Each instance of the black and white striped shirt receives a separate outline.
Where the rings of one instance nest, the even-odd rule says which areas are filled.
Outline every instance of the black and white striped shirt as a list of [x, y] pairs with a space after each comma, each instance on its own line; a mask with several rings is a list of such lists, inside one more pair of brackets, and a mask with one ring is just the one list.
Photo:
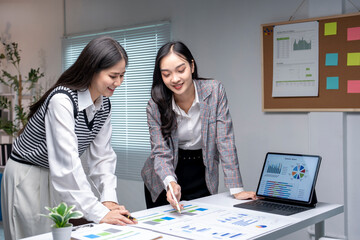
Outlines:
[[45, 116], [50, 99], [56, 94], [61, 93], [66, 94], [71, 100], [74, 106], [75, 132], [78, 142], [78, 153], [80, 157], [95, 138], [104, 124], [110, 113], [111, 107], [109, 99], [105, 97], [103, 97], [102, 107], [95, 115], [91, 121], [88, 120], [85, 109], [81, 111], [78, 111], [78, 97], [77, 92], [65, 87], [59, 86], [52, 91], [42, 105], [29, 121], [23, 132], [15, 141], [13, 145], [13, 151], [11, 155], [12, 159], [19, 162], [27, 163], [45, 168], [49, 168], [48, 152], [46, 143], [45, 120]]

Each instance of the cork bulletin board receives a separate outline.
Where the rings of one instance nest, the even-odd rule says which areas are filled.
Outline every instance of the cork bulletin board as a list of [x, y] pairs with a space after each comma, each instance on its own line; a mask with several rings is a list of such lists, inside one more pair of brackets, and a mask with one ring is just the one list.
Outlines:
[[[360, 13], [349, 14], [287, 22], [264, 24], [261, 26], [262, 36], [262, 52], [263, 56], [262, 61], [263, 111], [268, 112], [275, 112], [296, 111], [300, 112], [319, 111], [341, 111], [345, 112], [360, 111]], [[318, 96], [302, 97], [273, 97], [273, 70], [274, 36], [273, 32], [275, 26], [289, 24], [305, 22], [311, 21], [318, 21], [319, 25], [319, 39], [318, 72], [319, 76], [318, 81]]]

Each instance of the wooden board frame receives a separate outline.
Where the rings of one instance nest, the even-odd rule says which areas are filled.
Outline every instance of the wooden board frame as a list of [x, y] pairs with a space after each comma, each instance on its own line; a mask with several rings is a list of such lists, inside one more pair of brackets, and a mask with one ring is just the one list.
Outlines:
[[[347, 28], [356, 27], [360, 27], [360, 13], [355, 13], [351, 14], [339, 15], [325, 17], [265, 24], [261, 25], [262, 43], [262, 110], [265, 112], [299, 112], [322, 111], [347, 112], [360, 112], [360, 93], [347, 93], [347, 80], [360, 80], [360, 66], [347, 66], [347, 53], [352, 52], [360, 52], [360, 40], [351, 41], [347, 41]], [[297, 23], [309, 22], [312, 21], [319, 21], [319, 95], [316, 97], [272, 97], [273, 69], [273, 26]], [[337, 22], [337, 35], [324, 36], [324, 23]], [[326, 89], [326, 77], [331, 77], [334, 76], [339, 76], [339, 89], [335, 90]], [[338, 66], [325, 66], [325, 57], [326, 53], [335, 53], [338, 52]]]

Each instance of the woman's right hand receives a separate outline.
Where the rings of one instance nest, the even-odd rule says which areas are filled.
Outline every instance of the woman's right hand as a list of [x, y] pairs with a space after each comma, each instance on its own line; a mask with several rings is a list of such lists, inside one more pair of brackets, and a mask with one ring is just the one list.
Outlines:
[[[175, 181], [170, 182], [170, 183], [173, 189], [174, 194], [176, 199], [179, 204], [180, 209], [183, 209], [183, 204], [181, 204], [179, 203], [181, 198], [181, 187]], [[169, 186], [166, 194], [167, 198], [167, 200], [175, 210], [177, 210], [177, 206], [176, 202], [173, 197], [171, 193]]]
[[121, 225], [123, 226], [129, 224], [136, 224], [137, 222], [138, 221], [133, 221], [123, 215], [125, 215], [130, 216], [130, 212], [127, 210], [123, 210], [115, 209], [117, 210], [112, 210], [108, 212], [105, 216], [100, 222], [101, 223], [105, 223], [117, 225]]

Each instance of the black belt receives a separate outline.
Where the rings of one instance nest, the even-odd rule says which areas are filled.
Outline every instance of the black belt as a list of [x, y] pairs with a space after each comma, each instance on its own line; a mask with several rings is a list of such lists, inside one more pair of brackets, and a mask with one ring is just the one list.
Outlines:
[[190, 200], [201, 197], [208, 196], [210, 195], [206, 184], [205, 175], [206, 168], [203, 162], [202, 151], [201, 149], [197, 150], [187, 150], [179, 149], [178, 165], [175, 170], [176, 175], [178, 183], [181, 187], [182, 196], [181, 199], [186, 200]]

